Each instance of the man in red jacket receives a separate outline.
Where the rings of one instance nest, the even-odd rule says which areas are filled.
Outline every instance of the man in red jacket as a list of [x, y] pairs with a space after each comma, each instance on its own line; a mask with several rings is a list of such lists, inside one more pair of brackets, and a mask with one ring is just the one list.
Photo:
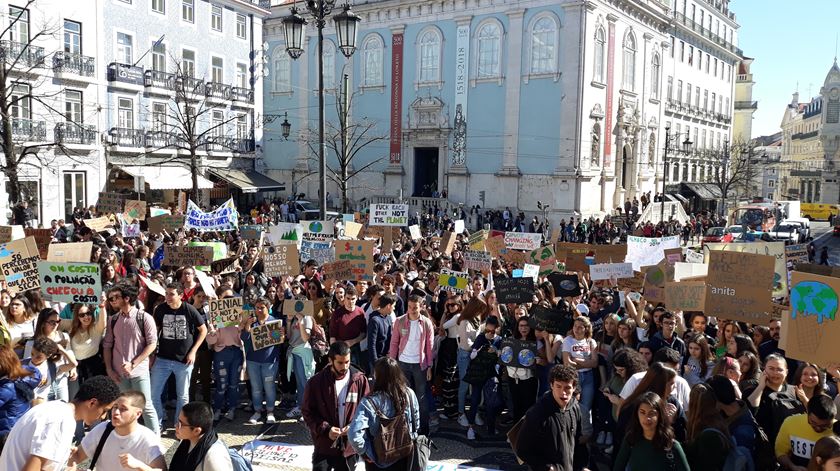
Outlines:
[[310, 431], [315, 450], [312, 457], [313, 471], [353, 471], [359, 458], [348, 442], [346, 434], [361, 398], [367, 395], [369, 391], [368, 381], [364, 373], [352, 366], [350, 361], [351, 353], [347, 343], [340, 341], [331, 344], [328, 353], [330, 365], [312, 377], [306, 385], [302, 407], [302, 416]]

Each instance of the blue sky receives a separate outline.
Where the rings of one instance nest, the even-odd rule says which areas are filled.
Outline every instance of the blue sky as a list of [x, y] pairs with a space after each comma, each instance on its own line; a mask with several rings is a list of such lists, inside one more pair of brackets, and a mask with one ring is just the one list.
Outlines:
[[736, 0], [729, 5], [735, 13], [740, 27], [739, 46], [746, 56], [755, 58], [751, 69], [756, 84], [753, 90], [753, 99], [758, 101], [758, 109], [754, 116], [752, 135], [756, 137], [778, 132], [785, 106], [791, 99], [799, 83], [800, 103], [808, 100], [809, 90], [811, 96], [817, 95], [828, 71], [834, 60], [836, 39], [840, 29], [837, 19], [840, 15], [840, 0]]

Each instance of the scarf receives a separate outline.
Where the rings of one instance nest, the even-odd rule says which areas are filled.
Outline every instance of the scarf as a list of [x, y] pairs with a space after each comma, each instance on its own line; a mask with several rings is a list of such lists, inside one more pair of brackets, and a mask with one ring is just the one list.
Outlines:
[[216, 431], [212, 429], [202, 436], [194, 448], [190, 452], [190, 442], [186, 440], [181, 441], [174, 455], [170, 464], [170, 468], [185, 471], [195, 471], [204, 459], [211, 446], [217, 442], [218, 438]]

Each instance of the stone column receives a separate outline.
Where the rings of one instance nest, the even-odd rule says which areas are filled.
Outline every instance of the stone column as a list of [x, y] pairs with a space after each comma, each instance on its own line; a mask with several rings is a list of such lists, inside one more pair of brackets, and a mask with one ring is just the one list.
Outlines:
[[503, 157], [502, 167], [499, 172], [499, 176], [521, 176], [517, 161], [518, 154], [519, 122], [520, 110], [519, 106], [522, 71], [522, 62], [521, 53], [522, 49], [524, 9], [515, 9], [507, 12], [509, 20], [508, 46], [507, 65], [505, 76], [505, 97]]
[[[449, 108], [453, 111], [452, 117], [452, 146], [443, 146], [443, 157], [445, 161], [445, 180], [448, 193], [448, 199], [454, 202], [467, 204], [468, 196], [469, 171], [466, 164], [468, 156], [467, 138], [469, 134], [469, 108], [466, 104], [466, 113], [462, 116], [463, 122], [459, 122], [457, 112], [453, 112], [457, 103]], [[467, 79], [463, 81], [466, 97], [468, 104], [469, 79], [469, 68], [472, 61], [470, 56], [474, 53], [471, 46], [471, 32], [469, 26], [472, 19], [471, 15], [455, 17], [458, 34], [456, 41], [456, 64], [454, 81], [458, 87], [458, 66], [460, 62], [457, 58], [461, 57], [462, 53], [458, 48], [458, 43], [464, 40], [460, 38], [461, 30], [466, 29], [466, 55], [464, 59], [467, 75]], [[463, 149], [459, 160], [455, 160], [456, 145]], [[464, 132], [466, 136], [458, 136]], [[458, 99], [456, 95], [456, 103]]]

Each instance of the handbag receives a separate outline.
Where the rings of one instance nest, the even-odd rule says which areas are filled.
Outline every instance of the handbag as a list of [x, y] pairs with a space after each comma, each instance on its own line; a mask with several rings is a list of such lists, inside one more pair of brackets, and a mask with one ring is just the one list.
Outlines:
[[489, 411], [500, 410], [504, 404], [504, 402], [499, 389], [499, 383], [497, 378], [492, 377], [485, 382], [482, 391], [483, 391], [485, 407]]
[[476, 387], [482, 387], [487, 381], [491, 377], [495, 375], [495, 368], [499, 357], [495, 354], [482, 349], [475, 358], [471, 360], [464, 377], [464, 381]]
[[507, 441], [510, 445], [515, 457], [516, 457], [518, 464], [522, 465], [522, 464], [526, 463], [517, 455], [517, 447], [520, 433], [525, 421], [525, 417], [523, 415], [516, 423], [507, 433]]

